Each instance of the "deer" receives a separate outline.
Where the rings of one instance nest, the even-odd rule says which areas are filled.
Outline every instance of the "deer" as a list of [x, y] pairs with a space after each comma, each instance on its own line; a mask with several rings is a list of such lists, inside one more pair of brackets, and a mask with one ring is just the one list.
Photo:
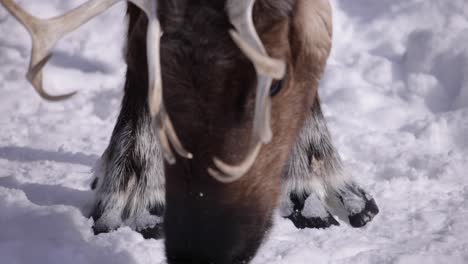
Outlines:
[[[91, 188], [95, 191], [95, 204], [90, 216], [94, 219], [94, 234], [112, 231], [122, 226], [129, 226], [147, 238], [164, 238], [167, 263], [249, 263], [253, 258], [272, 227], [275, 211], [299, 228], [326, 228], [340, 224], [332, 212], [341, 210], [352, 227], [363, 227], [379, 213], [375, 200], [344, 168], [342, 160], [332, 141], [321, 107], [318, 89], [332, 46], [332, 9], [328, 0], [127, 0], [127, 29], [125, 59], [127, 70], [121, 109], [108, 146], [96, 166]], [[50, 95], [42, 85], [42, 70], [50, 58], [53, 47], [61, 38], [122, 0], [90, 0], [63, 15], [48, 19], [39, 19], [23, 10], [14, 0], [0, 0], [1, 4], [31, 33], [33, 45], [27, 78], [41, 97], [50, 101], [60, 101], [72, 97], [76, 92], [59, 95]]]

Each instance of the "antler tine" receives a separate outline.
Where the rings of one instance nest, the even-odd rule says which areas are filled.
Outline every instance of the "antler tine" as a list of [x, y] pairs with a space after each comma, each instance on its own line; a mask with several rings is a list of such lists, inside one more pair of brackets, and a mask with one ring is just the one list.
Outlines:
[[213, 160], [217, 170], [209, 168], [208, 171], [210, 175], [219, 181], [225, 183], [229, 183], [237, 180], [247, 173], [254, 163], [260, 151], [262, 145], [270, 142], [272, 138], [272, 134], [270, 126], [270, 116], [271, 104], [269, 96], [269, 90], [272, 82], [272, 78], [280, 79], [284, 77], [286, 67], [284, 62], [269, 57], [256, 31], [253, 21], [253, 7], [256, 0], [228, 0], [227, 5], [227, 11], [232, 23], [236, 30], [230, 30], [230, 34], [233, 40], [243, 52], [252, 62], [257, 73], [257, 89], [252, 139], [252, 148], [244, 161], [237, 165], [229, 165], [216, 158]]
[[256, 0], [227, 0], [227, 11], [230, 19], [235, 29], [229, 31], [230, 35], [238, 46], [253, 63], [257, 71], [262, 74], [278, 79], [282, 78], [285, 73], [285, 63], [280, 60], [269, 57], [256, 31], [253, 21], [253, 8]]
[[162, 97], [162, 83], [160, 59], [160, 38], [162, 33], [159, 21], [157, 17], [157, 10], [156, 1], [146, 0], [133, 0], [134, 3], [146, 12], [149, 20], [148, 24], [147, 41], [148, 75], [149, 86], [148, 103], [151, 115], [155, 120], [156, 127], [161, 143], [163, 155], [169, 164], [175, 164], [175, 159], [170, 146], [172, 146], [179, 155], [188, 159], [192, 159], [193, 155], [189, 152], [185, 150], [177, 136], [174, 128], [165, 110]]
[[247, 173], [254, 163], [261, 149], [262, 144], [259, 141], [252, 149], [243, 162], [238, 165], [230, 165], [217, 158], [214, 158], [214, 163], [217, 169], [208, 168], [208, 173], [214, 178], [220, 182], [225, 183], [231, 183], [236, 181], [243, 177]]
[[[243, 177], [250, 169], [253, 165], [260, 152], [263, 142], [258, 138], [253, 138], [253, 142], [255, 142], [255, 144], [244, 160], [240, 164], [236, 165], [230, 165], [224, 162], [217, 158], [214, 158], [214, 163], [217, 169], [208, 168], [208, 173], [214, 178], [219, 181], [223, 183], [231, 183], [236, 181]], [[270, 101], [267, 101], [266, 112], [265, 126], [269, 127], [271, 115], [270, 114]], [[255, 137], [255, 133], [253, 136]]]
[[253, 133], [259, 136], [263, 143], [268, 143], [271, 139], [271, 130], [269, 126], [266, 126], [266, 118], [265, 114], [269, 98], [269, 89], [273, 78], [280, 79], [284, 76], [286, 67], [284, 62], [269, 57], [256, 31], [253, 21], [253, 9], [255, 0], [228, 0], [227, 7], [228, 14], [236, 30], [231, 30], [230, 33], [234, 41], [244, 53], [253, 63], [258, 75], [257, 94], [256, 99], [255, 116]]
[[192, 159], [193, 155], [189, 152], [184, 149], [178, 138], [175, 133], [173, 126], [169, 119], [164, 110], [162, 110], [159, 115], [154, 118], [156, 130], [160, 141], [162, 152], [164, 158], [168, 164], [175, 164], [176, 160], [172, 151], [171, 146], [173, 146], [177, 153], [181, 156], [187, 159]]
[[91, 0], [63, 15], [49, 19], [39, 19], [27, 13], [12, 0], [0, 0], [0, 2], [18, 21], [24, 25], [29, 32], [33, 41], [32, 48], [32, 52], [27, 78], [42, 98], [52, 101], [64, 100], [74, 95], [76, 92], [56, 96], [48, 94], [43, 88], [42, 79], [42, 69], [51, 57], [50, 51], [61, 38], [68, 33], [76, 29], [89, 20], [103, 12], [116, 3], [123, 0]]
[[172, 124], [164, 108], [163, 107], [158, 114], [154, 119], [156, 124], [156, 128], [161, 142], [162, 151], [166, 161], [170, 164], [175, 164], [175, 159], [171, 149], [171, 144], [176, 152], [181, 156], [187, 159], [192, 159], [193, 155], [189, 152], [185, 150], [177, 136], [174, 129]]
[[238, 32], [234, 30], [230, 30], [229, 32], [232, 38], [237, 45], [252, 62], [253, 62], [256, 69], [261, 74], [269, 76], [276, 79], [280, 79], [284, 76], [286, 68], [284, 62], [280, 60], [265, 56], [260, 50], [264, 49], [263, 44], [256, 49], [252, 46], [248, 44], [248, 40], [245, 40]]

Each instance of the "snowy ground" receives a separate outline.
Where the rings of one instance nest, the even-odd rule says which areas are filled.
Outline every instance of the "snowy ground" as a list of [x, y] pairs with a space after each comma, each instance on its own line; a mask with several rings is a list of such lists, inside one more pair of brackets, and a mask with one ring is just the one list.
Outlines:
[[[269, 239], [253, 263], [468, 263], [468, 39], [468, 5], [465, 0], [334, 0], [335, 22], [335, 37], [334, 48], [321, 89], [326, 115], [335, 140], [348, 168], [374, 195], [382, 211], [365, 229], [353, 229], [345, 224], [325, 230], [296, 230], [290, 222], [279, 218]], [[77, 89], [80, 93], [68, 102], [51, 104], [40, 99], [23, 77], [27, 67], [30, 41], [26, 31], [0, 7], [0, 157], [0, 264], [26, 263], [164, 263], [163, 241], [146, 240], [126, 227], [109, 234], [94, 236], [91, 230], [92, 222], [82, 214], [88, 210], [92, 194], [88, 189], [92, 166], [106, 146], [117, 115], [125, 67], [120, 57], [124, 32], [124, 4], [119, 4], [108, 12], [71, 35], [57, 46], [55, 56], [46, 71], [46, 86], [53, 94]], [[15, 0], [42, 17], [58, 14], [84, 1], [58, 0]]]

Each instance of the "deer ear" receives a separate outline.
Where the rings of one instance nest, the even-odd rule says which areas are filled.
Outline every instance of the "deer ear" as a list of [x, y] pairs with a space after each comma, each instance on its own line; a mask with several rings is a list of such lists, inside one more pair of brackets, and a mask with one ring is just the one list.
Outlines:
[[293, 69], [296, 80], [305, 82], [316, 88], [323, 72], [332, 46], [332, 18], [331, 7], [328, 0], [296, 0], [294, 8], [291, 17], [291, 24], [289, 40], [290, 42]]

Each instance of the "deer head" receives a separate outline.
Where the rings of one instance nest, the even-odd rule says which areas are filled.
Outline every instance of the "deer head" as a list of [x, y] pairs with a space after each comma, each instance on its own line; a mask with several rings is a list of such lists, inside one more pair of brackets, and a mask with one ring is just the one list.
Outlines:
[[[170, 263], [233, 263], [237, 261], [248, 261], [255, 253], [271, 224], [271, 217], [281, 189], [281, 172], [301, 128], [305, 116], [312, 104], [331, 44], [331, 23], [328, 2], [321, 0], [221, 0], [217, 1], [197, 0], [128, 0], [131, 19], [127, 47], [128, 76], [142, 77], [139, 84], [148, 90], [148, 107], [153, 119], [166, 162], [166, 207], [165, 217], [166, 253]], [[68, 98], [75, 93], [56, 96], [49, 95], [42, 87], [42, 69], [50, 57], [50, 50], [58, 40], [87, 21], [121, 0], [92, 0], [62, 16], [46, 20], [40, 20], [26, 13], [11, 0], [0, 1], [29, 31], [34, 41], [28, 79], [43, 98], [54, 101]]]

